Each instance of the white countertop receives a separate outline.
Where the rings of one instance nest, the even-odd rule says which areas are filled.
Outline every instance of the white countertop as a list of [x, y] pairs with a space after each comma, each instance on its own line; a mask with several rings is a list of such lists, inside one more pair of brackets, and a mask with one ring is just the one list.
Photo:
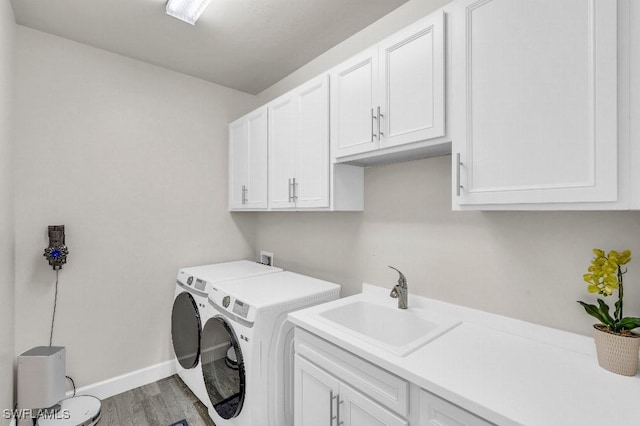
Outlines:
[[640, 375], [625, 377], [608, 372], [598, 366], [592, 338], [409, 294], [409, 308], [427, 309], [460, 320], [461, 324], [432, 341], [403, 357], [395, 355], [336, 327], [318, 314], [329, 308], [349, 303], [356, 299], [392, 307], [397, 305], [397, 300], [389, 297], [389, 289], [364, 284], [360, 294], [289, 314], [289, 319], [295, 324], [475, 414], [499, 425], [550, 425], [567, 426], [608, 425], [623, 426], [640, 424]]

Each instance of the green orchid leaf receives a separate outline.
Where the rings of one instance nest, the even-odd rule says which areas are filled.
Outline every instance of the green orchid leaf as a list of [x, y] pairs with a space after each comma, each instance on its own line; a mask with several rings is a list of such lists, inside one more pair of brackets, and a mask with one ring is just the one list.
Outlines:
[[630, 317], [625, 317], [620, 321], [616, 324], [621, 328], [627, 330], [631, 330], [635, 328], [640, 327], [640, 318]]
[[599, 306], [598, 311], [600, 314], [601, 318], [603, 318], [603, 324], [610, 326], [610, 327], [613, 326], [614, 322], [613, 318], [610, 316], [609, 311], [609, 306], [601, 299], [597, 299]]
[[581, 305], [582, 305], [587, 313], [595, 318], [600, 322], [603, 324], [608, 325], [605, 321], [597, 307], [595, 305], [587, 304], [581, 301], [576, 301]]
[[622, 300], [618, 299], [615, 303], [615, 315], [614, 313], [615, 319], [619, 321], [621, 319], [622, 311]]

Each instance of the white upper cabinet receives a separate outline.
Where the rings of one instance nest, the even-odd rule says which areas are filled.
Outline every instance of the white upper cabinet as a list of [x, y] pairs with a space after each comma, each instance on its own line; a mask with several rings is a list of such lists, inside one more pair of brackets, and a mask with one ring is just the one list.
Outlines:
[[268, 208], [267, 159], [268, 142], [267, 137], [267, 109], [263, 107], [229, 124], [229, 210], [249, 210], [264, 209]]
[[338, 158], [369, 152], [387, 148], [445, 136], [445, 63], [444, 12], [440, 11], [422, 19], [333, 69], [331, 73], [331, 130], [333, 157]]
[[395, 34], [379, 44], [380, 65], [379, 70], [380, 90], [379, 95], [380, 115], [377, 121], [381, 127], [378, 132], [380, 148], [398, 145], [445, 136], [445, 76], [444, 12], [435, 13]]
[[329, 172], [329, 97], [328, 77], [324, 75], [314, 79], [274, 101], [268, 106], [269, 116], [269, 130], [270, 152], [269, 156], [270, 184], [270, 209], [293, 208], [330, 208], [329, 187], [330, 183]]
[[377, 124], [375, 118], [378, 95], [378, 50], [377, 46], [367, 50], [331, 71], [331, 127], [334, 155], [337, 157], [369, 151], [377, 148]]
[[296, 206], [302, 208], [329, 207], [329, 166], [330, 162], [329, 153], [330, 148], [329, 139], [329, 95], [328, 76], [324, 75], [303, 86], [296, 91], [299, 107], [299, 126], [300, 137], [298, 142], [295, 198]]
[[[629, 113], [630, 119], [628, 135], [630, 141], [635, 141], [627, 157], [634, 159], [640, 159], [640, 46], [640, 2], [633, 0], [629, 0], [629, 10], [622, 9], [619, 13], [620, 17], [629, 16], [628, 27], [624, 27], [629, 31], [629, 68], [629, 90], [622, 93], [629, 93]], [[640, 185], [635, 184], [630, 186], [631, 200], [631, 207], [635, 209], [640, 209]], [[634, 162], [635, 167], [631, 168], [630, 179], [631, 182], [640, 182], [640, 167]], [[620, 134], [625, 129], [621, 125]]]
[[271, 103], [268, 108], [269, 122], [269, 142], [270, 146], [269, 155], [269, 208], [286, 208], [295, 206], [292, 189], [296, 171], [296, 158], [298, 134], [297, 118], [298, 114], [298, 106], [294, 96], [287, 96]]
[[616, 0], [459, 0], [453, 7], [453, 116], [451, 120], [453, 135], [453, 207], [497, 205], [614, 202], [618, 196], [617, 10]]

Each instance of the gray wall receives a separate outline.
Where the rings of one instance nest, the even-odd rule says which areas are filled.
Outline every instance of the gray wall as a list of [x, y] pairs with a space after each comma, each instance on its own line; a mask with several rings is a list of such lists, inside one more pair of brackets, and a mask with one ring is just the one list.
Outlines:
[[286, 269], [337, 282], [343, 286], [342, 295], [359, 293], [362, 281], [389, 288], [396, 284], [397, 274], [385, 265], [394, 265], [407, 275], [410, 294], [416, 294], [588, 335], [593, 322], [575, 301], [593, 299], [582, 280], [591, 259], [593, 246], [608, 249], [631, 249], [636, 256], [626, 277], [625, 313], [640, 316], [640, 212], [451, 212], [451, 157], [446, 156], [365, 169], [365, 211], [360, 213], [266, 213], [258, 216], [256, 230], [256, 249], [274, 251], [277, 265]]
[[18, 27], [17, 52], [16, 146], [15, 151], [16, 181], [16, 353], [48, 342], [54, 294], [55, 274], [41, 254], [48, 243], [46, 225], [65, 224], [70, 255], [60, 277], [54, 344], [67, 346], [67, 373], [83, 386], [171, 359], [170, 315], [178, 267], [251, 257], [253, 224], [249, 217], [232, 217], [227, 211], [227, 123], [249, 107], [252, 96], [24, 27]]
[[[9, 408], [13, 408], [14, 376], [14, 283], [15, 279], [14, 258], [14, 189], [13, 138], [13, 117], [14, 49], [14, 39], [16, 27], [12, 9], [9, 1], [2, 1], [0, 5], [0, 299], [2, 306], [0, 310], [0, 377], [3, 381], [0, 385], [0, 411]], [[3, 424], [8, 422], [4, 420], [0, 420]]]
[[[271, 213], [258, 215], [256, 221], [256, 250], [274, 251], [277, 265], [291, 270], [335, 281], [343, 285], [343, 295], [357, 293], [363, 281], [390, 288], [396, 282], [396, 273], [385, 266], [394, 264], [408, 276], [409, 292], [588, 335], [592, 322], [575, 300], [593, 300], [581, 278], [591, 259], [593, 246], [608, 249], [630, 249], [640, 258], [640, 212], [451, 212], [451, 158], [448, 156], [368, 169], [365, 173], [365, 213]], [[412, 0], [298, 70], [258, 96], [259, 102], [264, 103], [328, 69], [448, 2], [443, 0]], [[625, 313], [640, 316], [640, 259], [630, 264], [625, 295]]]

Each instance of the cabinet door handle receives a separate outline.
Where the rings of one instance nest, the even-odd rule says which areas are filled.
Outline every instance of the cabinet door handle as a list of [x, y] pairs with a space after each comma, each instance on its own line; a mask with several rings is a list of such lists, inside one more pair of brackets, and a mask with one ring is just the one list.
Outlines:
[[292, 195], [292, 180], [290, 177], [288, 180], [288, 202], [291, 203], [292, 201], [293, 196]]
[[376, 118], [375, 114], [374, 113], [374, 108], [371, 108], [371, 141], [372, 143], [377, 136], [375, 132], [374, 131], [374, 121]]
[[293, 197], [292, 197], [294, 202], [296, 202], [298, 198], [297, 192], [298, 193], [297, 189], [298, 187], [296, 182], [296, 178], [293, 178], [293, 182], [292, 186], [293, 190]]
[[378, 133], [378, 137], [379, 141], [382, 135], [383, 137], [385, 133], [381, 132], [381, 118], [385, 116], [382, 114], [381, 113], [381, 108], [379, 105], [377, 108], [377, 119]]
[[456, 195], [460, 197], [461, 191], [462, 188], [463, 190], [463, 186], [461, 184], [461, 178], [460, 171], [461, 167], [463, 164], [460, 158], [462, 158], [461, 157], [460, 153], [456, 153]]
[[330, 421], [329, 425], [332, 426], [333, 426], [333, 421], [336, 420], [337, 420], [337, 416], [334, 416], [333, 409], [333, 400], [338, 398], [338, 396], [333, 394], [333, 390], [330, 390]]
[[245, 185], [242, 185], [242, 203], [243, 205], [247, 203], [247, 200], [246, 195], [247, 189]]
[[344, 401], [339, 399], [341, 398], [340, 397], [338, 393], [337, 398], [337, 403], [336, 407], [337, 415], [337, 426], [340, 426], [344, 424], [344, 421], [340, 420], [340, 405], [344, 403]]

